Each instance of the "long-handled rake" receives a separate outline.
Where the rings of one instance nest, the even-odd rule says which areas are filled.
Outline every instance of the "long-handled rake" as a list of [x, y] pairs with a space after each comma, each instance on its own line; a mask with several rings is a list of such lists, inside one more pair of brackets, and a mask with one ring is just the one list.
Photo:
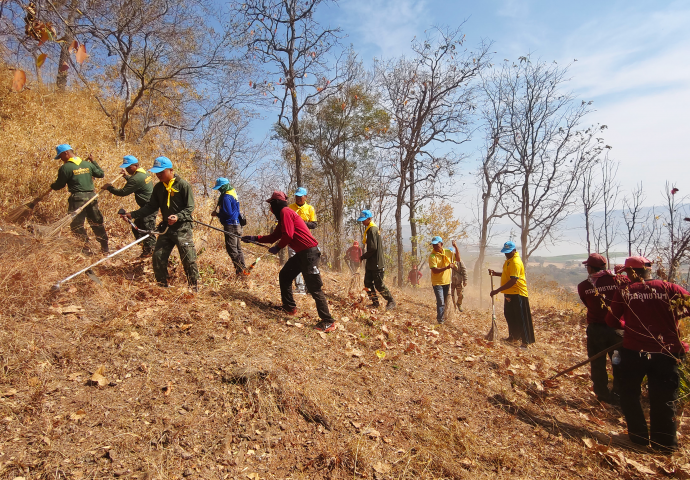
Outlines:
[[147, 234], [142, 237], [94, 263], [61, 280], [51, 287], [51, 291], [57, 292], [65, 282], [83, 273], [90, 271], [94, 267], [119, 254], [143, 241], [152, 235], [160, 235], [166, 233], [169, 227], [165, 227], [167, 228], [162, 232], [147, 231], [138, 229], [141, 232]]
[[30, 202], [26, 203], [11, 210], [6, 217], [6, 220], [12, 223], [20, 223], [26, 220], [31, 216], [36, 205], [52, 192], [50, 188], [44, 192]]
[[[61, 229], [70, 224], [74, 218], [78, 215], [89, 205], [98, 198], [100, 191], [99, 191], [83, 205], [76, 210], [59, 220], [48, 226], [42, 226], [34, 225], [33, 231], [39, 235], [45, 237], [52, 237], [59, 233]], [[123, 175], [119, 174], [108, 183], [113, 183]]]
[[[495, 341], [498, 335], [498, 330], [496, 322], [495, 305], [495, 296], [491, 296], [492, 306], [492, 325], [490, 330], [485, 337], [486, 340], [491, 341]], [[491, 275], [491, 290], [494, 291], [493, 279], [493, 275]]]

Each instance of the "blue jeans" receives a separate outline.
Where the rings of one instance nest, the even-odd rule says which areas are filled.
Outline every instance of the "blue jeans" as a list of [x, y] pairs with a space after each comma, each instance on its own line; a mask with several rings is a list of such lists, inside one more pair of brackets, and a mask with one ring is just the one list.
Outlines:
[[448, 296], [450, 288], [450, 283], [445, 285], [437, 285], [433, 286], [434, 293], [436, 297], [437, 311], [437, 321], [442, 324], [443, 318], [445, 307], [445, 298]]

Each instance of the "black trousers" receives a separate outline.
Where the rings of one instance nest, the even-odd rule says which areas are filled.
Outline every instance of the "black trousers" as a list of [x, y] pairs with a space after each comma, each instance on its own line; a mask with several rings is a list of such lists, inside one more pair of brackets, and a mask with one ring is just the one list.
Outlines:
[[239, 225], [223, 225], [223, 230], [233, 235], [225, 235], [225, 244], [226, 250], [233, 262], [237, 275], [243, 273], [246, 267], [240, 240], [240, 237], [242, 233], [242, 227]]
[[505, 294], [504, 313], [509, 329], [509, 338], [513, 340], [521, 340], [525, 344], [530, 344], [535, 342], [535, 338], [531, 313], [528, 297], [525, 297], [518, 294]]
[[318, 267], [321, 254], [317, 247], [313, 247], [296, 253], [286, 261], [279, 274], [279, 281], [281, 293], [282, 304], [285, 309], [292, 309], [296, 307], [292, 291], [292, 282], [300, 273], [302, 274], [308, 291], [310, 293], [316, 304], [317, 311], [320, 319], [329, 322], [334, 322], [330, 314], [327, 300], [322, 288], [323, 284]]
[[[665, 353], [646, 353], [622, 348], [619, 352], [621, 356], [621, 362], [619, 366], [619, 373], [620, 403], [627, 423], [630, 440], [636, 443], [646, 445], [651, 441], [652, 446], [670, 447], [674, 448], [678, 444], [676, 432], [675, 408], [679, 390], [679, 377], [678, 368], [679, 362], [684, 356], [684, 352], [675, 356]], [[641, 389], [641, 384], [645, 376], [647, 377], [650, 408], [649, 416], [650, 422], [649, 431], [640, 401]]]
[[364, 285], [367, 289], [368, 295], [374, 306], [379, 306], [379, 302], [376, 290], [380, 293], [383, 298], [389, 302], [393, 301], [393, 298], [390, 292], [383, 282], [384, 274], [384, 269], [365, 269]]
[[[622, 341], [622, 338], [616, 334], [614, 329], [605, 324], [599, 323], [588, 324], [586, 332], [587, 336], [587, 351], [588, 357], [593, 356], [602, 351]], [[599, 399], [607, 401], [610, 400], [610, 393], [608, 388], [607, 359], [605, 355], [591, 362], [591, 376], [594, 392]], [[613, 382], [613, 389], [612, 393], [619, 393], [618, 376], [619, 366], [612, 364]], [[610, 351], [607, 356], [612, 357], [614, 351]]]

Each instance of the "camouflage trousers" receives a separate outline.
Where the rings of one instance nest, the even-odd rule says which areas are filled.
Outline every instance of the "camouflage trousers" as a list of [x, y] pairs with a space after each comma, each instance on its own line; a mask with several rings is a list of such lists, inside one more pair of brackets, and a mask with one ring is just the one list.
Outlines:
[[[156, 214], [134, 220], [133, 223], [140, 229], [148, 231], [153, 231], [156, 227]], [[151, 236], [142, 242], [141, 243], [143, 255], [149, 255], [153, 253], [155, 247], [156, 239], [152, 234]], [[147, 234], [140, 232], [134, 228], [131, 228], [132, 232], [135, 238], [135, 239], [139, 239]]]
[[[101, 247], [104, 252], [108, 251], [108, 237], [104, 225], [104, 219], [98, 207], [98, 201], [94, 199], [85, 209], [72, 219], [70, 226], [72, 233], [85, 243], [88, 243], [89, 239], [84, 223], [87, 219]], [[93, 192], [78, 192], [72, 193], [68, 200], [68, 212], [72, 213], [80, 208], [96, 194]]]
[[185, 223], [177, 229], [158, 236], [155, 245], [153, 255], [153, 267], [155, 278], [158, 284], [162, 286], [167, 286], [168, 270], [168, 261], [174, 247], [177, 247], [189, 285], [193, 286], [197, 284], [199, 275], [196, 261], [197, 259], [193, 238], [193, 231], [190, 223]]

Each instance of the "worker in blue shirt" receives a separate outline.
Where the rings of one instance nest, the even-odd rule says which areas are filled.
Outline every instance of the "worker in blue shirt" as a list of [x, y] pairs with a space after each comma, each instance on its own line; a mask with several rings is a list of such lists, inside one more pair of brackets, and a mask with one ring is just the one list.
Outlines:
[[237, 275], [242, 275], [246, 268], [240, 241], [242, 234], [242, 227], [240, 224], [240, 205], [238, 200], [236, 191], [231, 185], [227, 178], [220, 177], [216, 181], [213, 190], [217, 190], [220, 194], [216, 208], [210, 215], [217, 216], [223, 226], [224, 231], [226, 231], [225, 240], [226, 251], [233, 261]]

